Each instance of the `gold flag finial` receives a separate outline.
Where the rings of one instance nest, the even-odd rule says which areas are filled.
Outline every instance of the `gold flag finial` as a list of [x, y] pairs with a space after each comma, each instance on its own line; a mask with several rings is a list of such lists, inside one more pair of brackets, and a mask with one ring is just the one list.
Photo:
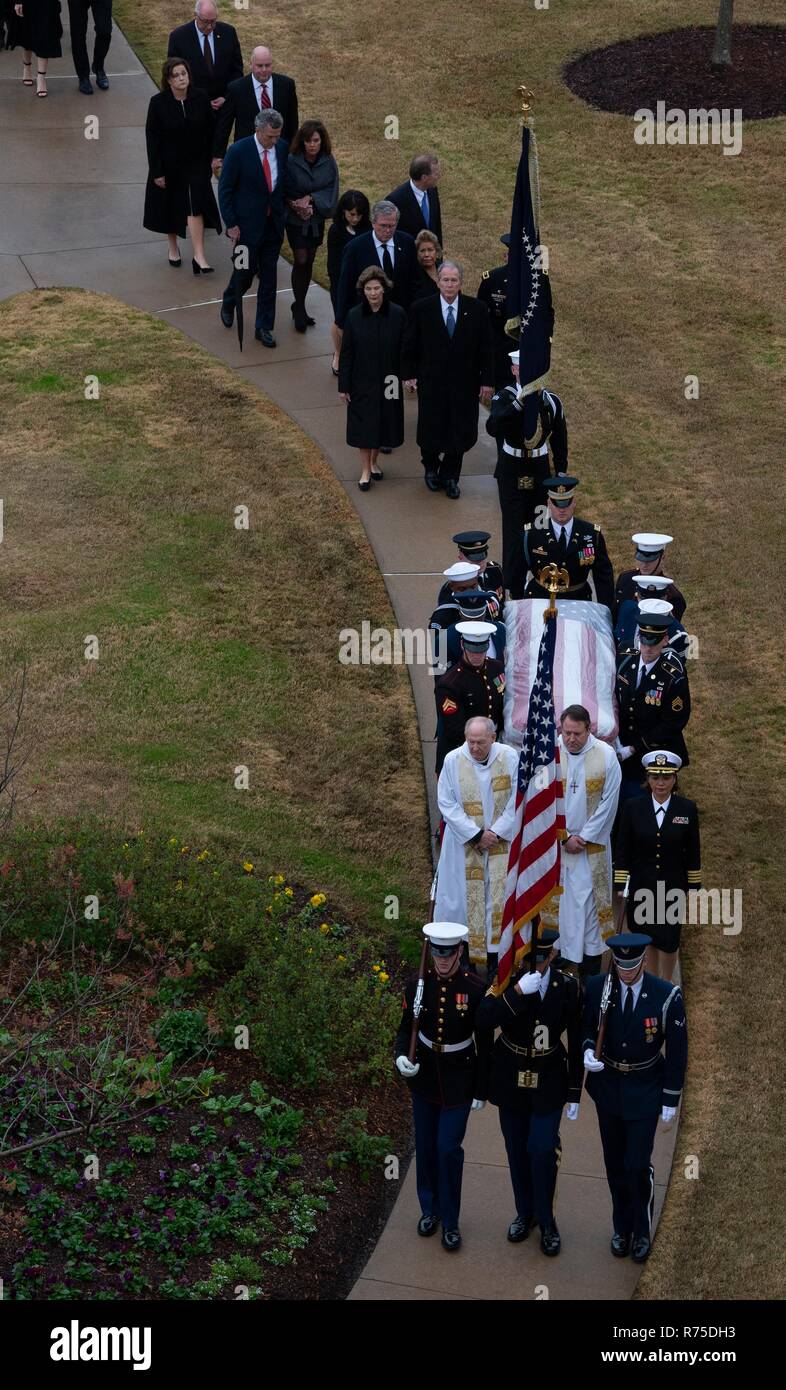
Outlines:
[[521, 114], [525, 124], [531, 114], [532, 104], [534, 100], [534, 94], [526, 85], [520, 84], [517, 89], [517, 94], [521, 102]]
[[549, 591], [549, 606], [544, 610], [543, 617], [544, 622], [557, 616], [556, 599], [560, 592], [564, 592], [568, 589], [570, 582], [570, 576], [567, 569], [551, 562], [542, 568], [537, 577], [537, 582]]

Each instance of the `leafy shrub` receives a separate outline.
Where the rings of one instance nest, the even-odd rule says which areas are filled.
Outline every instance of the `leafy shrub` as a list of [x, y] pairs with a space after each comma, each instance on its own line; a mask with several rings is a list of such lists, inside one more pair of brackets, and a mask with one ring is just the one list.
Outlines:
[[168, 1010], [159, 1021], [155, 1030], [159, 1046], [164, 1054], [173, 1053], [176, 1064], [210, 1050], [206, 1016], [203, 1011], [194, 1009]]
[[329, 1156], [327, 1164], [331, 1167], [347, 1168], [352, 1162], [357, 1165], [363, 1177], [367, 1178], [375, 1170], [381, 1169], [387, 1156], [390, 1152], [392, 1141], [388, 1135], [378, 1136], [369, 1134], [367, 1130], [367, 1110], [356, 1107], [345, 1112], [336, 1127], [336, 1136], [342, 1148]]

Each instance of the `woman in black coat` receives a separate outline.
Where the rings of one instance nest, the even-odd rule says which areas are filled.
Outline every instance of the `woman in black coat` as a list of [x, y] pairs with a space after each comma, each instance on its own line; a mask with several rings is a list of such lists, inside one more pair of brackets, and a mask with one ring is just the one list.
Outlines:
[[168, 58], [163, 65], [161, 91], [151, 99], [147, 115], [146, 132], [149, 171], [146, 190], [143, 224], [146, 229], [167, 234], [169, 244], [169, 264], [175, 268], [181, 265], [178, 236], [184, 237], [188, 226], [193, 248], [192, 266], [194, 274], [209, 273], [214, 269], [207, 264], [204, 248], [205, 226], [221, 232], [221, 221], [211, 183], [212, 110], [206, 94], [192, 86], [189, 64], [181, 58]]
[[[327, 271], [329, 280], [331, 301], [335, 315], [337, 292], [343, 254], [346, 245], [355, 237], [371, 230], [369, 201], [365, 194], [357, 190], [347, 190], [339, 200], [327, 238]], [[334, 352], [331, 367], [334, 376], [338, 376], [338, 359], [341, 343], [340, 331], [334, 323], [331, 330]]]
[[13, 8], [19, 24], [11, 28], [9, 48], [21, 42], [23, 49], [23, 85], [33, 86], [32, 59], [34, 53], [37, 59], [36, 86], [36, 97], [43, 98], [47, 97], [46, 77], [49, 59], [62, 56], [61, 40], [62, 36], [61, 9], [60, 0], [24, 0]]
[[404, 436], [404, 420], [400, 362], [402, 341], [406, 315], [403, 309], [389, 300], [392, 283], [380, 267], [370, 266], [363, 270], [357, 282], [357, 288], [363, 295], [361, 303], [353, 307], [346, 318], [339, 360], [339, 395], [348, 408], [347, 423], [347, 444], [359, 448], [363, 473], [357, 485], [367, 492], [372, 480], [381, 481], [383, 473], [374, 467], [380, 448], [394, 449], [402, 444]]
[[412, 295], [412, 301], [433, 294], [439, 294], [438, 270], [443, 258], [443, 251], [438, 239], [434, 233], [424, 227], [415, 238], [417, 262], [417, 277]]
[[287, 163], [287, 190], [286, 234], [293, 254], [291, 279], [293, 294], [292, 312], [296, 330], [303, 333], [316, 321], [306, 313], [305, 300], [312, 275], [312, 268], [317, 249], [323, 242], [325, 221], [334, 211], [338, 197], [339, 174], [327, 130], [320, 120], [308, 120], [302, 125], [293, 138]]

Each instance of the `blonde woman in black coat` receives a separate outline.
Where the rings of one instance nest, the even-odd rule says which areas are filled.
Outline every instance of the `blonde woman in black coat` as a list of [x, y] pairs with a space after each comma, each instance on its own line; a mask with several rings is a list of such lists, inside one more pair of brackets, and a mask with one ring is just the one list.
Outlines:
[[338, 386], [340, 397], [347, 406], [347, 443], [360, 450], [362, 473], [357, 485], [363, 491], [368, 491], [372, 481], [381, 481], [384, 473], [376, 467], [379, 450], [399, 448], [404, 439], [404, 419], [401, 383], [401, 348], [406, 317], [404, 309], [390, 301], [392, 283], [380, 267], [368, 266], [361, 273], [355, 286], [363, 298], [347, 314], [340, 352]]

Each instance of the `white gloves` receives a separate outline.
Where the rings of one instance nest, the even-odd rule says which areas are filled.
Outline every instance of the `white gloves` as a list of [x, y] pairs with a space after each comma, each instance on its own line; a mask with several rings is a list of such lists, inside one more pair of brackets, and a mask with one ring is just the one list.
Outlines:
[[517, 987], [523, 996], [532, 995], [539, 990], [541, 979], [540, 975], [537, 971], [525, 973], [517, 982]]
[[568, 1120], [574, 1121], [578, 1118], [579, 1110], [579, 1103], [569, 1103], [566, 1108], [566, 1115]]
[[600, 1059], [596, 1059], [592, 1048], [587, 1048], [584, 1053], [584, 1065], [586, 1069], [592, 1072], [598, 1072], [604, 1069], [604, 1064]]
[[419, 1071], [419, 1064], [410, 1062], [407, 1056], [403, 1054], [396, 1058], [395, 1064], [400, 1074], [405, 1077], [414, 1077]]
[[486, 1102], [477, 1098], [472, 1101], [471, 1109], [474, 1111], [478, 1111], [482, 1110], [485, 1106]]
[[661, 1118], [665, 1125], [672, 1122], [676, 1114], [676, 1107], [664, 1106], [662, 1107]]

